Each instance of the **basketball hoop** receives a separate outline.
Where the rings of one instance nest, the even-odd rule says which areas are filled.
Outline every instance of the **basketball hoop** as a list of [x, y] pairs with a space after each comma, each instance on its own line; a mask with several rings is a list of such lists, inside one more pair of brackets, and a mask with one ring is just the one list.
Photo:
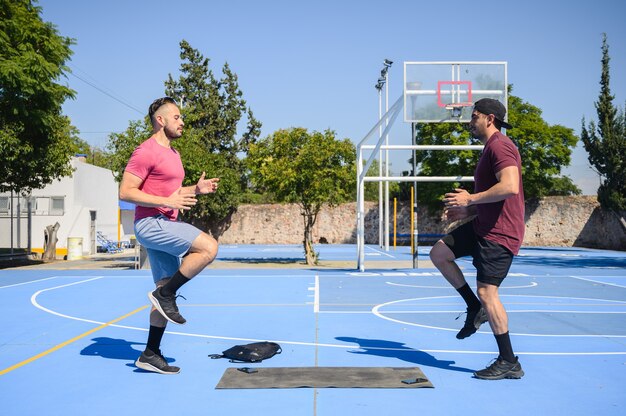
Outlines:
[[468, 107], [473, 105], [473, 103], [450, 103], [445, 105], [445, 109], [449, 111], [450, 113], [450, 118], [454, 118], [458, 120], [461, 118], [463, 111], [463, 107]]

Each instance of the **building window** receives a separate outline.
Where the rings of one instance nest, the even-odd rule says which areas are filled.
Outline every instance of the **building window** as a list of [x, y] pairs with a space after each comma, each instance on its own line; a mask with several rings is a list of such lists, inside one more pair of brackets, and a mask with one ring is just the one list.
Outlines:
[[35, 197], [36, 200], [33, 207], [33, 214], [36, 215], [48, 215], [49, 212], [50, 200], [48, 197]]
[[0, 196], [0, 214], [8, 214], [10, 209], [10, 198], [7, 196]]
[[64, 197], [51, 197], [50, 200], [50, 210], [49, 214], [52, 215], [64, 215]]
[[28, 212], [28, 203], [30, 199], [31, 201], [31, 212], [35, 212], [36, 210], [36, 199], [34, 198], [26, 197], [22, 197], [20, 200], [20, 208], [23, 214]]

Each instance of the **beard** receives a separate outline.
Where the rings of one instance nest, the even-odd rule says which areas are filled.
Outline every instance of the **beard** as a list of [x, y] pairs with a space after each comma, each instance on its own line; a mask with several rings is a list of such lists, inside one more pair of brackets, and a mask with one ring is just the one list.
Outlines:
[[179, 138], [182, 136], [182, 130], [179, 130], [175, 128], [173, 128], [169, 126], [165, 126], [164, 131], [165, 135], [171, 140]]

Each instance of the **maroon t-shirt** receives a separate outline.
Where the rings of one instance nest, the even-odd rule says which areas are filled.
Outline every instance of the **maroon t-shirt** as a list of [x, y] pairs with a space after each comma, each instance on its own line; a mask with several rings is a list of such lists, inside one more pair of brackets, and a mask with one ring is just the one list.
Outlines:
[[496, 173], [507, 167], [517, 166], [519, 174], [519, 193], [502, 201], [491, 203], [477, 204], [477, 217], [473, 220], [474, 230], [480, 236], [490, 241], [500, 244], [516, 255], [521, 247], [525, 231], [524, 212], [524, 197], [522, 179], [521, 157], [518, 150], [512, 141], [500, 132], [496, 132], [489, 139], [484, 148], [474, 174], [475, 186], [475, 193], [485, 191], [498, 183]]

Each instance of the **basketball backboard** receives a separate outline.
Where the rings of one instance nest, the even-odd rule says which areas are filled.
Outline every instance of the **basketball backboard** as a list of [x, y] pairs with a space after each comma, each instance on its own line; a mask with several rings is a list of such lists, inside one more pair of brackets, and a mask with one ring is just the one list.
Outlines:
[[491, 98], [499, 100], [507, 107], [507, 62], [404, 62], [404, 121], [421, 123], [460, 122], [470, 122], [473, 103], [482, 98]]

